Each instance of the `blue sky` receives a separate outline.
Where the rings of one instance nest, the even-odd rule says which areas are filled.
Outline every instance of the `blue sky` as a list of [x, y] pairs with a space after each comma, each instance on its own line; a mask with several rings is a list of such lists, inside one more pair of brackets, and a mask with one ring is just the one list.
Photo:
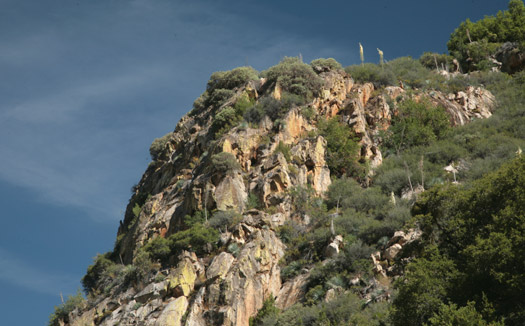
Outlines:
[[0, 233], [0, 311], [4, 325], [45, 325], [54, 305], [60, 304], [60, 294], [73, 294], [80, 285], [79, 281], [94, 256], [112, 249], [118, 225], [130, 195], [130, 188], [139, 180], [149, 161], [148, 148], [153, 139], [173, 130], [177, 122], [203, 90], [211, 72], [247, 65], [263, 70], [277, 63], [284, 56], [302, 55], [307, 62], [320, 57], [334, 57], [345, 66], [359, 63], [358, 41], [364, 45], [366, 62], [378, 62], [376, 47], [384, 51], [386, 60], [407, 55], [418, 57], [425, 51], [446, 52], [446, 41], [456, 26], [467, 17], [476, 20], [506, 8], [507, 0], [432, 1], [428, 0], [326, 1], [271, 1], [85, 0], [0, 0], [0, 201], [2, 226]]

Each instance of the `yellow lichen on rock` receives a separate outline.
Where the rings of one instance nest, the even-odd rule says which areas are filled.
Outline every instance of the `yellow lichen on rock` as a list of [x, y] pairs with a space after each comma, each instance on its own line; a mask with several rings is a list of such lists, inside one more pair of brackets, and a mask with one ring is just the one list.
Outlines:
[[181, 320], [188, 307], [188, 301], [186, 297], [182, 296], [168, 303], [162, 311], [155, 323], [155, 326], [181, 326]]
[[187, 296], [193, 291], [195, 283], [197, 276], [191, 262], [185, 259], [179, 263], [177, 268], [167, 279], [166, 283], [167, 291], [171, 291], [175, 296], [179, 295]]

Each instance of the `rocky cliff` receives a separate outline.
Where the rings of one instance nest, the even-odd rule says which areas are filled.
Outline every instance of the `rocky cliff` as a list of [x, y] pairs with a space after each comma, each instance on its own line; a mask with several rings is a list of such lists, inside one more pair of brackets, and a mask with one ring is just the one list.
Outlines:
[[[285, 280], [281, 277], [282, 259], [288, 249], [276, 232], [290, 219], [308, 229], [311, 220], [291, 198], [291, 192], [299, 187], [311, 189], [320, 198], [328, 190], [334, 176], [327, 163], [327, 141], [317, 128], [320, 122], [332, 118], [351, 128], [358, 146], [356, 161], [368, 167], [360, 182], [366, 187], [366, 180], [383, 161], [381, 146], [384, 134], [397, 114], [398, 105], [408, 99], [427, 102], [444, 107], [449, 116], [451, 125], [463, 125], [476, 118], [489, 118], [494, 106], [494, 98], [486, 89], [469, 87], [460, 92], [447, 94], [435, 91], [406, 90], [395, 85], [376, 90], [372, 83], [358, 84], [342, 69], [315, 69], [322, 83], [305, 102], [290, 104], [278, 120], [265, 115], [257, 122], [237, 121], [219, 132], [216, 121], [222, 111], [238, 107], [240, 102], [256, 106], [269, 96], [281, 102], [285, 92], [280, 84], [264, 78], [248, 81], [231, 89], [224, 101], [197, 107], [180, 121], [173, 132], [163, 138], [150, 165], [137, 185], [118, 231], [116, 245], [110, 259], [119, 266], [139, 266], [143, 252], [158, 253], [151, 244], [192, 229], [186, 220], [198, 212], [204, 228], [214, 228], [218, 235], [217, 241], [190, 244], [163, 254], [166, 260], [154, 262], [154, 267], [132, 281], [123, 280], [118, 286], [101, 286], [102, 280], [110, 275], [107, 271], [100, 274], [85, 306], [72, 312], [61, 322], [73, 325], [246, 325], [262, 306], [265, 299], [275, 297], [277, 307], [284, 309], [303, 299], [303, 285], [308, 281], [308, 270]], [[396, 233], [380, 252], [372, 254], [377, 279], [396, 274], [391, 262], [404, 245], [417, 238], [418, 230], [407, 233]], [[325, 260], [337, 256], [344, 239], [336, 236], [325, 251]], [[226, 212], [232, 218], [212, 225], [209, 221], [218, 212]]]

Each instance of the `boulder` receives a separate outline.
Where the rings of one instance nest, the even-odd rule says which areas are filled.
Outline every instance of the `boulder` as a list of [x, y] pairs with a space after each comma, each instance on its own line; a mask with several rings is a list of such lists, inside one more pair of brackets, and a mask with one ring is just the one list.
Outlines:
[[188, 296], [193, 290], [197, 276], [194, 269], [193, 264], [189, 260], [185, 259], [180, 262], [175, 270], [167, 277], [166, 281], [167, 291], [172, 295], [176, 297], [183, 296]]
[[186, 297], [183, 296], [169, 302], [164, 308], [155, 323], [155, 326], [181, 326], [181, 320], [187, 309], [188, 305], [188, 301]]
[[232, 264], [235, 259], [232, 255], [226, 252], [223, 252], [214, 258], [212, 262], [206, 271], [206, 275], [207, 279], [212, 279], [216, 277], [224, 278], [227, 273], [232, 265]]
[[384, 251], [384, 255], [387, 260], [393, 260], [397, 254], [401, 251], [402, 247], [400, 244], [397, 243], [389, 247]]

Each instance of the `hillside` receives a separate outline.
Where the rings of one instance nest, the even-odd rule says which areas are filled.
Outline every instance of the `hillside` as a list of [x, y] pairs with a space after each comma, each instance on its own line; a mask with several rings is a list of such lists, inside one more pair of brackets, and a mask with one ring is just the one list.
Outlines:
[[462, 75], [452, 57], [426, 53], [418, 61], [405, 56], [380, 65], [366, 64], [343, 68], [335, 59], [317, 59], [306, 65], [300, 58], [284, 58], [279, 64], [259, 73], [249, 66], [213, 74], [191, 111], [181, 119], [173, 132], [155, 140], [150, 149], [152, 160], [139, 182], [134, 187], [112, 251], [97, 257], [82, 281], [87, 299], [80, 294], [55, 309], [49, 325], [437, 325], [519, 325], [525, 322], [523, 292], [524, 255], [525, 161], [520, 152], [525, 145], [525, 73], [514, 67], [513, 76], [492, 67]]

